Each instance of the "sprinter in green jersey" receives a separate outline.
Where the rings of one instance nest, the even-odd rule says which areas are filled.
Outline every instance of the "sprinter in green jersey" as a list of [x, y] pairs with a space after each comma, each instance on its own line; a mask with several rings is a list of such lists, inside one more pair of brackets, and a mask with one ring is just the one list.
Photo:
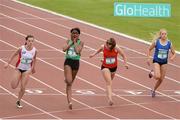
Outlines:
[[78, 28], [73, 28], [73, 30], [72, 28], [70, 32], [71, 34], [71, 39], [67, 41], [63, 48], [63, 51], [66, 52], [64, 66], [64, 73], [65, 77], [66, 89], [67, 98], [69, 109], [72, 109], [72, 84], [77, 74], [79, 67], [80, 63], [79, 62], [81, 54], [82, 49], [84, 44], [79, 38], [80, 33], [80, 29]]

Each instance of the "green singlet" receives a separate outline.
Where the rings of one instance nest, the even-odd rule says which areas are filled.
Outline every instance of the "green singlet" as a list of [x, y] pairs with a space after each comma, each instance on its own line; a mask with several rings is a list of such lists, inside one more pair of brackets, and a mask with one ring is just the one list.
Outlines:
[[[66, 54], [65, 58], [66, 56], [66, 59], [79, 60], [80, 60], [80, 54], [78, 54], [75, 52], [75, 48], [74, 44], [67, 50]], [[71, 40], [70, 39], [68, 43], [69, 45], [72, 44], [73, 41]], [[79, 45], [81, 41], [79, 40], [81, 39], [78, 39], [77, 44]]]

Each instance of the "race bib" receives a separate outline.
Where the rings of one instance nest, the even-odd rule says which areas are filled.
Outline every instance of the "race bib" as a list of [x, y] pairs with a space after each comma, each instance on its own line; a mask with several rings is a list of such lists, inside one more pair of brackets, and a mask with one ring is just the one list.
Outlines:
[[29, 59], [22, 58], [21, 61], [22, 64], [30, 64], [32, 61], [33, 60]]
[[167, 50], [160, 49], [158, 53], [158, 58], [161, 59], [167, 59]]
[[113, 58], [106, 58], [106, 64], [114, 64], [115, 62], [115, 58], [111, 57]]
[[68, 51], [68, 55], [73, 57], [78, 55], [76, 53], [74, 50], [74, 49], [69, 49]]

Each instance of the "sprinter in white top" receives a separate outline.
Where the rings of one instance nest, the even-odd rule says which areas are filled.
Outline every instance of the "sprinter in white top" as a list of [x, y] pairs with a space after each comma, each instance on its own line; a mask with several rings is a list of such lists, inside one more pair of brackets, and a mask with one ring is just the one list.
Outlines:
[[33, 46], [34, 38], [32, 35], [27, 35], [25, 45], [22, 45], [19, 49], [15, 51], [9, 59], [7, 63], [4, 66], [4, 68], [7, 68], [9, 65], [18, 54], [18, 60], [16, 64], [15, 71], [14, 79], [12, 80], [11, 85], [12, 88], [15, 89], [18, 87], [18, 86], [20, 82], [20, 89], [17, 102], [16, 101], [16, 105], [18, 108], [22, 108], [20, 102], [25, 92], [25, 89], [29, 79], [29, 75], [35, 73], [35, 67], [37, 51], [35, 47]]

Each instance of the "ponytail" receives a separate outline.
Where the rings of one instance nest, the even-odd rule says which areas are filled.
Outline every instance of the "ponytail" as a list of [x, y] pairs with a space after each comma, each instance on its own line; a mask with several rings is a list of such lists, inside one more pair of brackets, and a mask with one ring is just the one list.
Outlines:
[[159, 39], [161, 39], [161, 32], [164, 31], [168, 31], [165, 29], [160, 29], [160, 31], [153, 33], [151, 33], [152, 38], [152, 42], [154, 42]]

